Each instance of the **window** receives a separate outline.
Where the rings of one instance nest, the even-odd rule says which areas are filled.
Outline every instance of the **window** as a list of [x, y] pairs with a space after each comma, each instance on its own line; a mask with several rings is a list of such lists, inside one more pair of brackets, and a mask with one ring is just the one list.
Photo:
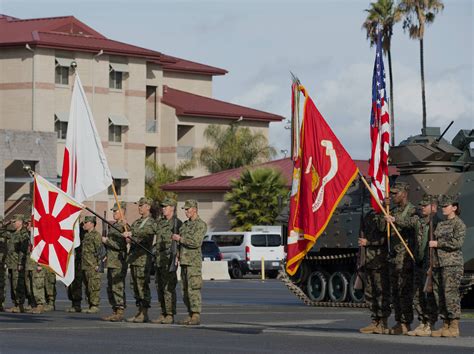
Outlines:
[[266, 247], [266, 235], [262, 234], [251, 235], [251, 242], [252, 246], [259, 247]]
[[122, 142], [122, 126], [113, 124], [113, 123], [109, 118], [109, 142], [115, 142], [119, 143]]
[[55, 131], [57, 135], [57, 139], [61, 140], [65, 140], [66, 139], [68, 123], [67, 120], [62, 119], [60, 115], [55, 115], [54, 120], [54, 131]]
[[239, 246], [242, 244], [244, 236], [243, 234], [231, 235], [227, 235], [223, 234], [225, 235], [213, 235], [212, 238], [218, 245], [219, 247], [232, 246]]
[[109, 88], [121, 90], [122, 89], [122, 85], [123, 73], [119, 71], [116, 71], [112, 69], [110, 72], [109, 77]]
[[[121, 191], [122, 187], [122, 179], [113, 179], [113, 184], [115, 187], [116, 192], [119, 197], [122, 193]], [[108, 195], [114, 195], [112, 186], [109, 186], [108, 189]]]
[[68, 85], [69, 83], [69, 67], [59, 66], [61, 65], [56, 65], [55, 72], [55, 84], [62, 85]]
[[269, 234], [271, 235], [267, 235], [267, 242], [269, 247], [276, 247], [281, 245], [281, 236], [276, 234]]

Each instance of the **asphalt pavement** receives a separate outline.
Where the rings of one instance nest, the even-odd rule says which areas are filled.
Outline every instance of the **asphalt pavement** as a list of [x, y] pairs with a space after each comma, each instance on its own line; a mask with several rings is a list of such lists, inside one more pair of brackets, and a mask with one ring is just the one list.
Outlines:
[[[307, 307], [294, 297], [279, 280], [242, 279], [244, 280], [208, 281], [204, 282], [202, 325], [191, 327], [175, 325], [136, 324], [124, 322], [114, 323], [100, 321], [101, 317], [111, 312], [106, 299], [105, 286], [103, 282], [101, 309], [99, 314], [70, 314], [63, 311], [69, 304], [64, 287], [58, 283], [58, 296], [55, 311], [39, 315], [0, 313], [0, 353], [157, 353], [372, 353], [474, 353], [474, 311], [464, 313], [461, 323], [462, 337], [456, 339], [360, 334], [357, 329], [369, 323], [368, 309]], [[156, 301], [156, 291], [153, 283], [152, 290], [154, 296], [150, 314], [152, 319], [158, 317], [159, 313]], [[125, 315], [132, 316], [136, 311], [131, 294], [127, 288], [129, 304]], [[178, 289], [178, 320], [184, 317], [186, 312]]]

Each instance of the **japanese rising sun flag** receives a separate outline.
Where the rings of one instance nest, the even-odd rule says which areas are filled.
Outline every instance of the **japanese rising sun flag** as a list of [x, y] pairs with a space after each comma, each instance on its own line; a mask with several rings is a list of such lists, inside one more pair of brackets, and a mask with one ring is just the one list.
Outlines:
[[294, 159], [293, 179], [290, 200], [290, 214], [288, 224], [288, 237], [286, 269], [289, 275], [294, 275], [305, 255], [313, 246], [326, 227], [337, 205], [357, 175], [358, 171], [356, 165], [332, 131], [302, 86], [298, 85], [295, 89], [300, 90], [305, 96], [303, 119], [299, 133], [300, 137], [299, 141], [298, 152]]
[[[64, 154], [61, 185], [61, 189], [69, 195], [81, 202], [106, 189], [112, 184], [112, 177], [94, 121], [94, 119], [78, 74], [76, 74], [70, 109]], [[60, 279], [66, 284], [70, 284], [74, 278], [74, 262], [70, 262], [69, 267], [65, 275], [65, 279]], [[74, 241], [74, 248], [80, 245], [79, 231], [76, 227]], [[71, 256], [74, 260], [74, 251]]]
[[55, 272], [60, 278], [64, 278], [70, 261], [70, 255], [73, 249], [74, 239], [74, 228], [78, 219], [83, 206], [79, 203], [39, 175], [34, 175], [34, 191], [33, 202], [32, 225], [33, 248], [31, 254], [31, 258], [43, 265], [47, 266]]

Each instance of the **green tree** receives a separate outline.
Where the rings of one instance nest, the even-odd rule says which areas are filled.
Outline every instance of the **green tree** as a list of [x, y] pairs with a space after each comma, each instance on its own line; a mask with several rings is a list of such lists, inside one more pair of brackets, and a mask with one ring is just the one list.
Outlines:
[[185, 161], [178, 165], [177, 168], [172, 168], [163, 164], [159, 164], [151, 160], [146, 160], [145, 192], [146, 196], [156, 201], [161, 201], [166, 197], [176, 197], [176, 194], [171, 192], [166, 192], [161, 189], [161, 186], [165, 184], [175, 182], [183, 178], [184, 175], [190, 170], [195, 167], [195, 159], [190, 159], [192, 160]]
[[399, 9], [403, 14], [404, 19], [403, 22], [403, 29], [409, 33], [410, 38], [419, 40], [420, 46], [420, 67], [421, 77], [422, 99], [422, 110], [423, 114], [422, 121], [422, 126], [424, 130], [426, 127], [426, 106], [425, 91], [424, 68], [424, 60], [423, 39], [426, 25], [433, 23], [436, 15], [444, 9], [444, 3], [440, 0], [402, 0], [399, 5]]
[[393, 80], [391, 50], [391, 40], [393, 33], [393, 28], [395, 24], [401, 20], [401, 13], [395, 5], [393, 0], [380, 0], [370, 3], [369, 9], [366, 9], [367, 17], [362, 26], [366, 31], [367, 38], [370, 42], [371, 47], [376, 44], [377, 38], [377, 29], [381, 30], [382, 40], [382, 48], [385, 55], [387, 55], [389, 69], [390, 91], [390, 108], [391, 130], [391, 144], [393, 147], [395, 140], [395, 128], [394, 105]]
[[225, 200], [231, 204], [228, 213], [231, 218], [231, 222], [232, 229], [242, 231], [251, 229], [252, 225], [273, 225], [280, 211], [279, 200], [286, 201], [288, 192], [285, 179], [282, 175], [280, 171], [270, 168], [258, 168], [254, 169], [244, 169], [239, 178], [231, 181], [232, 190], [224, 195]]
[[203, 148], [199, 157], [200, 163], [211, 173], [244, 166], [266, 161], [275, 155], [275, 149], [268, 145], [267, 139], [263, 133], [259, 132], [252, 133], [250, 129], [246, 127], [239, 127], [235, 123], [226, 128], [216, 125], [211, 125], [207, 127], [204, 133], [205, 138], [213, 145]]

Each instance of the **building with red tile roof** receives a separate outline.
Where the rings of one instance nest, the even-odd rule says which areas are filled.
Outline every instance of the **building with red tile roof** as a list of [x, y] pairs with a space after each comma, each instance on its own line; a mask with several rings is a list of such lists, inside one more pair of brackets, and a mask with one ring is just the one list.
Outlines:
[[[57, 179], [60, 175], [71, 100], [71, 91], [76, 75], [80, 75], [120, 198], [127, 202], [134, 202], [144, 194], [145, 161], [150, 160], [173, 168], [195, 155], [208, 144], [204, 139], [204, 131], [211, 124], [226, 126], [239, 120], [239, 125], [268, 136], [269, 123], [284, 120], [281, 116], [214, 99], [212, 89], [214, 76], [225, 75], [227, 71], [217, 67], [180, 58], [157, 51], [110, 39], [73, 16], [22, 19], [0, 14], [0, 125], [0, 130], [13, 139], [20, 137], [25, 141], [35, 136], [33, 144], [10, 144], [19, 150], [7, 155], [0, 153], [0, 166], [6, 166], [6, 172], [0, 171], [0, 215], [12, 212], [12, 205], [18, 205], [18, 200], [29, 195], [29, 188], [17, 167], [19, 160], [31, 159], [30, 163], [47, 177]], [[112, 191], [104, 191], [89, 202], [98, 212], [109, 210], [113, 202]], [[200, 165], [188, 173], [193, 177], [202, 176], [207, 172]], [[137, 213], [136, 208], [129, 208], [128, 219], [133, 220]], [[40, 138], [44, 132], [56, 139], [56, 143]]]

